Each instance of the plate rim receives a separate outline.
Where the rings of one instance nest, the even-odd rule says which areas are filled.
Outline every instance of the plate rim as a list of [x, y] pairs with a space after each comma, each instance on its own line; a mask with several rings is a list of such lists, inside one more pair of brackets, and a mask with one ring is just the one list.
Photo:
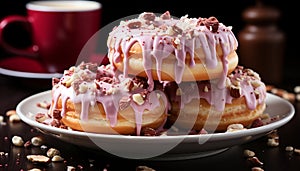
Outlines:
[[[188, 135], [152, 136], [131, 136], [123, 135], [115, 134], [117, 135], [109, 134], [104, 134], [85, 132], [78, 131], [74, 130], [70, 130], [53, 127], [37, 122], [31, 118], [28, 117], [28, 115], [22, 113], [22, 107], [31, 100], [42, 96], [51, 94], [51, 90], [47, 90], [42, 92], [29, 96], [20, 101], [16, 108], [17, 113], [21, 119], [27, 124], [31, 126], [42, 130], [48, 132], [55, 134], [74, 136], [98, 138], [102, 138], [119, 139], [121, 138], [125, 140], [142, 140], [163, 141], [168, 141], [172, 140], [183, 139], [188, 142], [193, 142], [196, 138], [197, 140], [201, 137], [208, 138], [212, 141], [217, 141], [223, 139], [226, 137], [231, 139], [236, 138], [254, 135], [265, 133], [280, 127], [287, 123], [293, 118], [295, 113], [295, 109], [293, 105], [287, 100], [273, 94], [267, 92], [267, 98], [275, 98], [275, 100], [279, 100], [287, 105], [289, 112], [285, 114], [285, 116], [279, 120], [260, 127], [231, 132], [218, 133], [206, 134]], [[267, 103], [268, 106], [268, 100]]]

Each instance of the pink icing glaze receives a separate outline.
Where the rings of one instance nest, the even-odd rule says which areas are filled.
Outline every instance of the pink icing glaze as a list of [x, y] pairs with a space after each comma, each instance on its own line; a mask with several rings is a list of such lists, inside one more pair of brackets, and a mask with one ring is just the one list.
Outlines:
[[[82, 107], [81, 106], [80, 120], [88, 120], [88, 111], [90, 106], [94, 106], [98, 102], [102, 103], [106, 116], [109, 121], [111, 126], [114, 127], [117, 123], [117, 117], [120, 105], [119, 103], [121, 99], [125, 97], [131, 100], [129, 105], [133, 108], [136, 120], [136, 131], [137, 135], [140, 135], [142, 124], [142, 118], [144, 110], [152, 110], [160, 105], [159, 101], [158, 92], [163, 100], [164, 100], [164, 104], [167, 105], [167, 100], [163, 93], [158, 91], [153, 91], [148, 93], [144, 103], [140, 105], [133, 101], [131, 96], [136, 93], [144, 92], [144, 89], [139, 87], [133, 91], [129, 91], [127, 87], [126, 83], [132, 79], [128, 77], [126, 79], [122, 74], [117, 77], [112, 71], [110, 64], [106, 66], [97, 67], [97, 71], [92, 72], [88, 69], [80, 69], [80, 66], [71, 68], [65, 72], [64, 76], [61, 78], [60, 82], [54, 85], [52, 91], [53, 102], [52, 109], [53, 110], [57, 104], [59, 97], [61, 97], [62, 101], [62, 105], [61, 116], [65, 116], [66, 107], [66, 103], [69, 98], [73, 103], [81, 103]], [[86, 87], [86, 90], [76, 89], [75, 85], [77, 80], [78, 81]], [[69, 86], [64, 86], [68, 80], [72, 80], [72, 84]], [[111, 78], [112, 82], [104, 81]]]
[[153, 79], [151, 71], [152, 65], [152, 56], [156, 62], [156, 71], [160, 81], [162, 81], [160, 75], [162, 61], [172, 53], [174, 53], [178, 63], [174, 63], [175, 67], [175, 81], [180, 84], [185, 64], [186, 55], [188, 52], [191, 56], [191, 60], [189, 64], [191, 67], [195, 65], [194, 55], [194, 49], [202, 47], [205, 55], [205, 66], [208, 68], [214, 68], [218, 65], [216, 50], [216, 45], [219, 43], [223, 51], [223, 55], [221, 58], [223, 62], [223, 72], [220, 86], [224, 85], [224, 83], [228, 68], [228, 64], [227, 57], [229, 53], [237, 49], [238, 43], [230, 27], [225, 26], [221, 23], [217, 22], [217, 30], [213, 30], [212, 27], [204, 24], [199, 24], [200, 21], [208, 21], [202, 18], [189, 18], [185, 16], [179, 19], [163, 17], [170, 14], [167, 12], [159, 17], [158, 17], [151, 13], [141, 13], [138, 18], [126, 21], [122, 21], [119, 26], [116, 26], [109, 35], [108, 42], [108, 47], [114, 46], [114, 53], [109, 55], [109, 58], [116, 62], [120, 62], [120, 52], [124, 53], [124, 75], [128, 75], [128, 65], [129, 51], [133, 44], [137, 42], [141, 45], [143, 53], [143, 63], [148, 79], [149, 89], [153, 88]]
[[[265, 85], [261, 80], [258, 74], [249, 69], [245, 69], [239, 65], [233, 72], [226, 77], [226, 83], [224, 88], [219, 88], [219, 80], [204, 81], [194, 82], [184, 82], [178, 85], [174, 82], [170, 82], [165, 85], [166, 92], [170, 100], [180, 103], [181, 108], [184, 108], [184, 105], [188, 103], [193, 99], [198, 99], [202, 98], [212, 105], [218, 111], [223, 111], [226, 103], [230, 104], [235, 97], [232, 97], [230, 93], [230, 87], [234, 84], [238, 84], [240, 88], [240, 97], [245, 97], [247, 105], [250, 110], [254, 110], [258, 104], [262, 104], [266, 98], [266, 89]], [[181, 89], [182, 95], [175, 95], [178, 87]]]

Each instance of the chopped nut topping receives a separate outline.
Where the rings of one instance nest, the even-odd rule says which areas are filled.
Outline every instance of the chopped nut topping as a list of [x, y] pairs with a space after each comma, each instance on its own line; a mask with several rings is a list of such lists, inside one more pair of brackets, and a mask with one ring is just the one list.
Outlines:
[[237, 98], [241, 97], [241, 87], [238, 87], [233, 85], [231, 86], [230, 87], [230, 94], [232, 97]]
[[179, 27], [177, 25], [173, 25], [172, 28], [174, 32], [178, 34], [182, 34], [183, 30]]
[[137, 76], [133, 78], [132, 81], [133, 81], [135, 86], [141, 88], [145, 89], [148, 88], [148, 84], [146, 78], [141, 77], [137, 77]]
[[134, 22], [128, 23], [128, 27], [131, 29], [137, 29], [141, 27], [142, 23], [140, 21], [136, 21]]
[[225, 132], [232, 132], [236, 131], [243, 130], [245, 129], [243, 125], [241, 124], [231, 124], [227, 127], [227, 131]]
[[210, 91], [208, 90], [210, 89], [206, 86], [205, 86], [203, 91], [206, 92]]
[[141, 16], [144, 20], [153, 21], [154, 21], [156, 17], [154, 13], [148, 12], [146, 12], [141, 15]]
[[129, 81], [125, 84], [125, 87], [129, 92], [133, 90], [134, 86], [134, 82], [131, 80]]
[[60, 79], [58, 78], [53, 77], [52, 80], [52, 86], [53, 86], [59, 83]]
[[152, 128], [148, 127], [147, 127], [142, 130], [144, 131], [142, 131], [144, 136], [155, 136], [156, 134], [156, 130]]
[[144, 103], [144, 99], [140, 93], [135, 93], [137, 94], [133, 94], [132, 97], [133, 101], [139, 105], [145, 104]]
[[176, 96], [181, 96], [182, 94], [182, 90], [179, 88], [177, 88], [176, 92]]
[[88, 87], [88, 85], [84, 82], [80, 84], [79, 83], [79, 88], [78, 89], [79, 93], [84, 94], [86, 91], [87, 93]]
[[52, 115], [54, 119], [60, 120], [62, 118], [61, 113], [61, 111], [57, 109], [55, 109], [54, 111], [53, 109]]
[[44, 109], [49, 109], [51, 105], [51, 104], [46, 102], [46, 101], [42, 102], [37, 103], [37, 106]]
[[38, 113], [35, 115], [35, 119], [36, 121], [41, 123], [45, 121], [47, 118], [46, 114], [42, 113]]
[[169, 11], [167, 11], [160, 16], [163, 20], [165, 20], [171, 19], [171, 16]]
[[207, 27], [211, 32], [216, 33], [218, 30], [219, 25], [219, 21], [214, 17], [209, 17], [208, 19], [206, 18], [199, 18], [198, 21], [197, 25], [201, 25], [200, 26], [202, 25]]

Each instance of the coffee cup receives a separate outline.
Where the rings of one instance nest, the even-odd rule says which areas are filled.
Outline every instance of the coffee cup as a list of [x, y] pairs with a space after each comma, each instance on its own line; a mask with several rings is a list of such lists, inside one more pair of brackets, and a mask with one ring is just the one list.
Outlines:
[[[4, 50], [15, 55], [19, 55], [34, 58], [40, 61], [49, 73], [62, 73], [63, 71], [71, 66], [76, 64], [78, 56], [85, 45], [92, 36], [100, 29], [102, 5], [98, 2], [94, 1], [86, 1], [82, 0], [74, 1], [63, 1], [57, 0], [51, 1], [44, 0], [40, 1], [32, 1], [27, 3], [26, 6], [27, 16], [15, 15], [5, 16], [0, 23], [0, 44]], [[7, 32], [6, 29], [10, 29], [9, 25], [16, 22], [20, 22], [22, 27], [17, 29], [29, 29], [29, 32], [32, 42], [29, 48], [22, 48], [15, 46], [4, 38]], [[92, 56], [94, 45], [89, 45], [89, 52], [85, 53]]]

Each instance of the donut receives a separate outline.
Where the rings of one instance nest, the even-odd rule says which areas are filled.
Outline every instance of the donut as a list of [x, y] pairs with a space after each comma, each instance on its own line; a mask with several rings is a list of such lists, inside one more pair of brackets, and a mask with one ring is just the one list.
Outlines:
[[220, 87], [219, 81], [215, 80], [191, 82], [182, 82], [180, 85], [175, 82], [169, 82], [165, 84], [164, 90], [170, 102], [169, 120], [171, 124], [173, 124], [181, 128], [198, 130], [199, 131], [203, 129], [213, 132], [225, 132], [230, 124], [241, 124], [246, 128], [251, 127], [252, 123], [262, 115], [266, 107], [266, 86], [261, 80], [260, 75], [251, 69], [241, 66], [237, 66], [233, 72], [227, 75], [226, 79], [226, 83], [224, 87]]
[[109, 34], [107, 42], [108, 50], [108, 57], [111, 64], [117, 69], [123, 72], [125, 75], [129, 74], [147, 77], [150, 84], [152, 80], [167, 81], [174, 81], [177, 83], [184, 81], [195, 81], [208, 80], [221, 77], [232, 72], [238, 63], [238, 56], [236, 52], [238, 44], [237, 40], [230, 27], [226, 26], [218, 21], [216, 17], [202, 18], [188, 18], [187, 14], [179, 19], [172, 17], [168, 11], [158, 16], [150, 12], [141, 13], [137, 18], [130, 19], [125, 21], [121, 21], [119, 25], [114, 27]]
[[140, 135], [144, 128], [158, 129], [166, 122], [167, 114], [167, 99], [163, 92], [158, 90], [153, 91], [149, 91], [147, 82], [144, 78], [138, 77], [124, 77], [123, 74], [114, 72], [110, 64], [97, 66], [96, 64], [83, 62], [77, 66], [73, 66], [66, 70], [60, 79], [54, 79], [51, 92], [52, 98], [49, 113], [52, 118], [57, 119], [66, 126], [74, 130], [87, 132], [109, 134], [136, 135]]

